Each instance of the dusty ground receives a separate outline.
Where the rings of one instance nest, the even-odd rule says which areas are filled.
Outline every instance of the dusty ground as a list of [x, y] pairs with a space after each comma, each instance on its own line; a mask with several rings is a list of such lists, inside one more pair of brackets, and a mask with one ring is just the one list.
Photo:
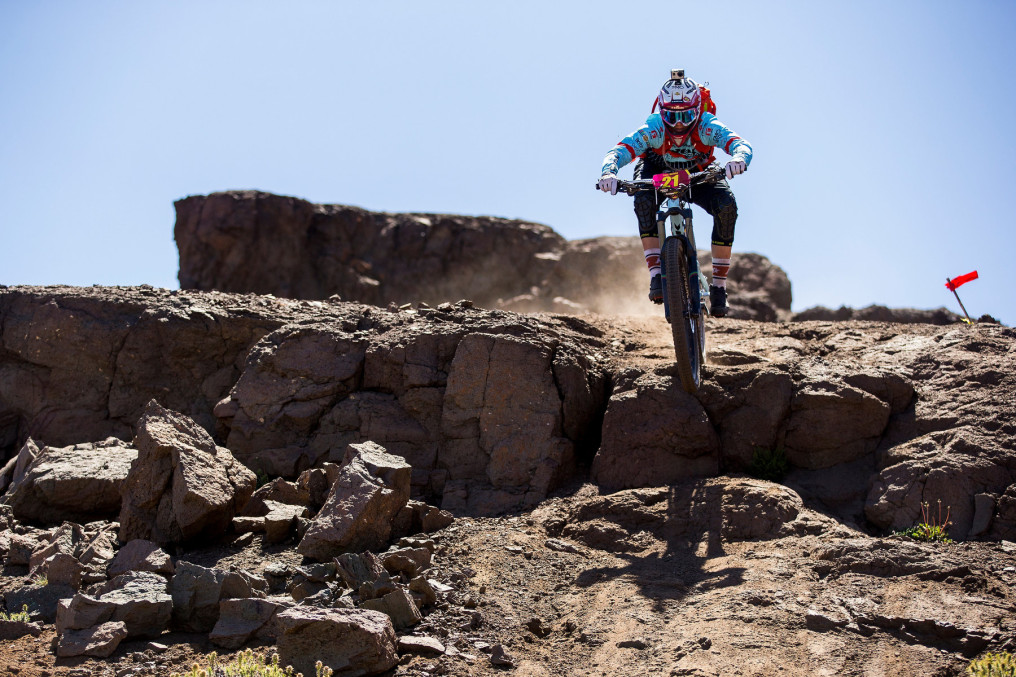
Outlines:
[[[987, 645], [1012, 650], [1016, 631], [1016, 545], [1007, 543], [913, 544], [901, 537], [865, 534], [824, 515], [808, 512], [813, 524], [826, 525], [816, 533], [765, 540], [728, 541], [704, 524], [676, 535], [667, 529], [668, 489], [623, 491], [616, 500], [634, 501], [655, 517], [640, 525], [610, 522], [609, 497], [579, 480], [533, 511], [497, 518], [461, 518], [436, 536], [438, 547], [431, 576], [454, 587], [446, 609], [433, 609], [412, 632], [438, 637], [451, 649], [440, 658], [409, 656], [389, 675], [494, 675], [856, 675], [961, 675], [969, 660]], [[204, 636], [168, 634], [154, 642], [125, 642], [109, 660], [54, 659], [52, 627], [41, 636], [0, 643], [0, 675], [163, 675], [182, 670], [214, 648]], [[669, 369], [673, 352], [668, 326], [657, 317], [595, 318], [607, 332], [615, 360], [641, 370]], [[271, 561], [299, 562], [292, 548], [262, 549], [259, 538], [248, 536], [183, 557], [206, 566], [234, 564], [258, 572]], [[737, 350], [740, 341], [765, 339], [767, 325], [710, 320], [710, 348], [719, 353]], [[489, 651], [500, 643], [514, 666], [492, 666]], [[577, 523], [599, 509], [599, 531]], [[914, 337], [942, 329], [912, 325], [906, 328]]]

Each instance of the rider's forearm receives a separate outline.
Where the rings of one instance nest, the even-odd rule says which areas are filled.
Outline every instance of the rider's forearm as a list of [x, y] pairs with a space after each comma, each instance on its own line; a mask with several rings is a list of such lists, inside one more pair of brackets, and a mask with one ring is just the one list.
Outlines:
[[620, 168], [625, 166], [631, 162], [634, 158], [633, 151], [622, 144], [618, 144], [615, 148], [608, 152], [604, 158], [602, 167], [601, 174], [612, 174], [616, 175]]
[[750, 165], [753, 154], [753, 150], [750, 144], [746, 141], [738, 137], [734, 137], [727, 145], [729, 149], [723, 149], [730, 154], [734, 160], [739, 160], [744, 161], [746, 165]]

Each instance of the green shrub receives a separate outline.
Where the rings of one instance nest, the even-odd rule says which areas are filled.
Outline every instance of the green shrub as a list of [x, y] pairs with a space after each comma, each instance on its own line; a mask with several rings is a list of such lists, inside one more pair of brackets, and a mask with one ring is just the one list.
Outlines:
[[947, 512], [944, 520], [942, 519], [941, 500], [939, 500], [937, 518], [930, 513], [928, 502], [922, 503], [922, 521], [915, 526], [896, 532], [897, 534], [909, 537], [915, 540], [928, 542], [953, 543], [952, 539], [948, 537], [947, 528], [952, 524], [950, 520], [951, 508], [947, 506]]
[[754, 452], [751, 464], [746, 471], [749, 475], [756, 478], [776, 482], [781, 481], [789, 470], [789, 464], [785, 452], [781, 447], [771, 450], [761, 447], [757, 447]]
[[[302, 676], [302, 672], [296, 674], [292, 666], [280, 667], [278, 654], [273, 654], [267, 659], [254, 653], [250, 648], [237, 654], [232, 660], [227, 663], [220, 662], [218, 655], [213, 652], [207, 656], [207, 665], [203, 667], [197, 663], [192, 666], [191, 670], [185, 673], [173, 673], [171, 677], [293, 677]], [[316, 677], [332, 677], [333, 671], [319, 660], [316, 664]]]
[[0, 611], [0, 620], [7, 621], [13, 621], [28, 622], [30, 621], [30, 617], [27, 604], [22, 606], [22, 611], [9, 613]]
[[968, 666], [966, 672], [969, 675], [975, 677], [1016, 677], [1016, 660], [1011, 653], [1006, 652], [996, 654], [990, 653], [986, 654], [982, 657], [971, 662]]

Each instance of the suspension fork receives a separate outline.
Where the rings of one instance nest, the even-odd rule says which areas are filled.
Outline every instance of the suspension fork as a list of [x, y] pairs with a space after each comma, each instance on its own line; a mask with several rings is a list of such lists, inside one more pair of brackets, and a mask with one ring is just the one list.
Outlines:
[[[687, 233], [691, 232], [693, 215], [690, 206], [683, 202], [668, 199], [665, 208], [661, 208], [657, 214], [657, 225], [662, 254], [667, 237], [677, 237], [683, 241], [688, 261], [688, 288], [690, 293], [688, 314], [693, 319], [697, 319], [701, 313], [702, 303], [699, 277], [700, 271], [696, 247], [693, 241], [689, 239]], [[672, 321], [668, 295], [664, 294], [665, 315], [668, 322]], [[667, 274], [665, 258], [661, 255], [661, 265], [662, 279], [665, 286]], [[672, 221], [672, 232], [669, 236], [666, 231], [666, 223], [669, 217]]]

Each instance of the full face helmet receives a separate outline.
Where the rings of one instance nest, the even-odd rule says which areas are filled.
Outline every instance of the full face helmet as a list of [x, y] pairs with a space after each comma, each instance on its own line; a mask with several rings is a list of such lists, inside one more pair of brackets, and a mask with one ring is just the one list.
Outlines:
[[683, 69], [673, 69], [671, 73], [671, 77], [662, 87], [657, 99], [662, 120], [669, 129], [676, 134], [681, 135], [685, 134], [693, 127], [699, 116], [701, 104], [701, 96], [698, 85], [692, 80], [685, 77]]

